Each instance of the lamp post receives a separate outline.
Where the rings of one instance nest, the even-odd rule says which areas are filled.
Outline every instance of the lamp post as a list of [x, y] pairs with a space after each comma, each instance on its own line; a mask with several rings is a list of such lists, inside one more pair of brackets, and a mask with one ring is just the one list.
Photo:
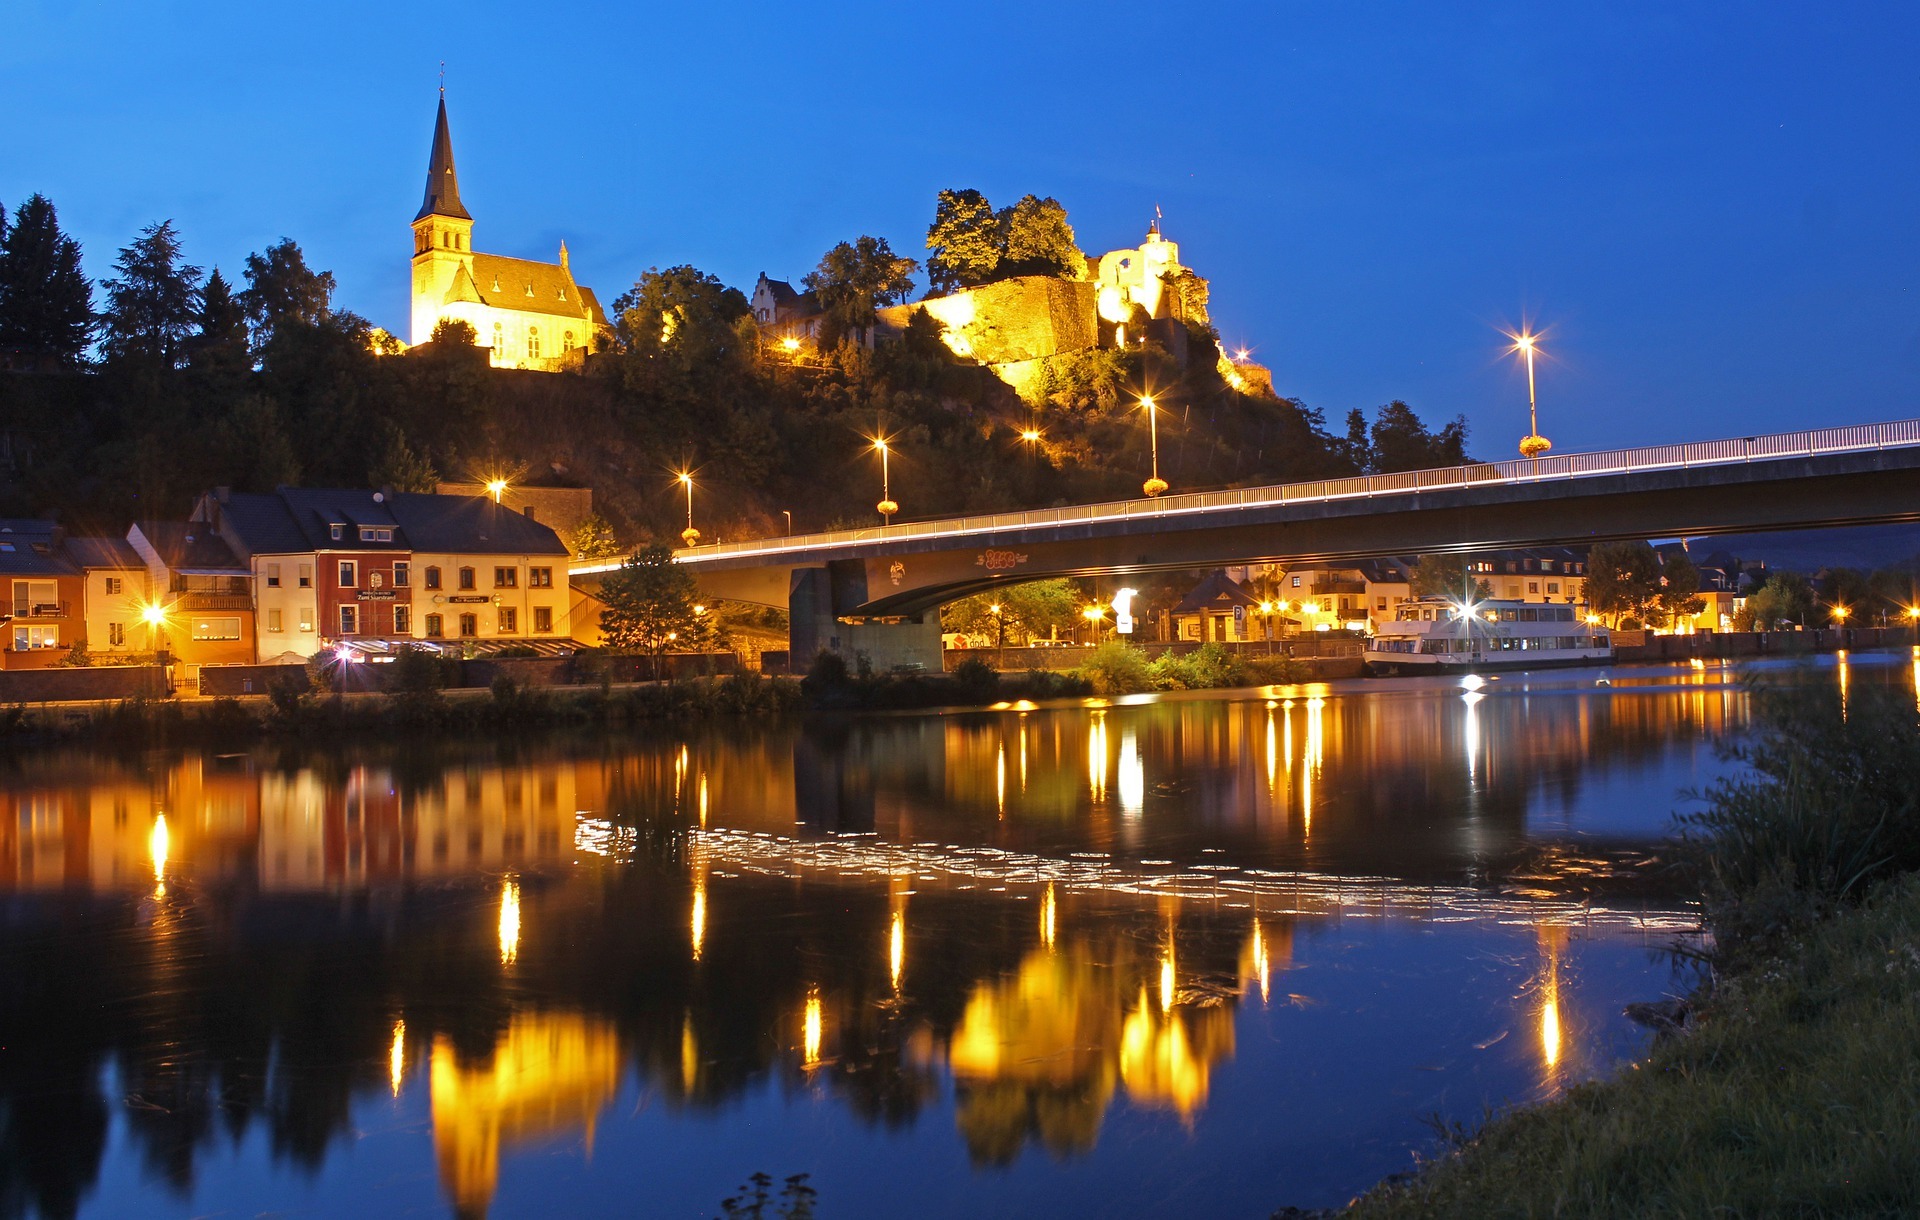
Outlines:
[[1004, 668], [1005, 619], [1003, 606], [997, 602], [990, 605], [989, 610], [994, 615], [996, 622], [996, 668]]
[[1087, 606], [1083, 611], [1083, 616], [1090, 624], [1093, 634], [1093, 644], [1097, 647], [1100, 642], [1100, 630], [1102, 621], [1104, 617], [1104, 611], [1098, 604]]
[[1520, 442], [1519, 449], [1522, 456], [1531, 459], [1551, 449], [1551, 443], [1539, 433], [1537, 421], [1537, 404], [1534, 359], [1539, 337], [1529, 332], [1524, 331], [1511, 337], [1514, 341], [1513, 350], [1525, 356], [1528, 378], [1530, 427], [1528, 435]]
[[1916, 649], [1920, 649], [1920, 604], [1906, 608], [1906, 615], [1914, 629], [1914, 645]]
[[781, 510], [786, 520], [787, 537], [792, 537], [793, 533], [793, 520], [791, 510]]
[[693, 523], [693, 493], [694, 483], [690, 473], [684, 471], [677, 474], [676, 479], [685, 488], [686, 514], [687, 525], [680, 535], [688, 548], [696, 546], [701, 536]]
[[890, 496], [890, 451], [888, 443], [885, 438], [875, 438], [872, 445], [879, 453], [882, 459], [883, 477], [883, 486], [882, 497], [876, 506], [877, 510], [883, 517], [883, 524], [890, 523], [891, 516], [899, 511], [899, 506]]
[[1157, 407], [1152, 396], [1148, 394], [1141, 397], [1140, 406], [1149, 414], [1152, 470], [1151, 477], [1143, 485], [1143, 491], [1149, 497], [1155, 497], [1168, 489], [1168, 484], [1158, 476], [1157, 455]]
[[1268, 645], [1267, 654], [1272, 655], [1273, 648], [1272, 616], [1274, 612], [1274, 604], [1270, 601], [1263, 601], [1259, 603], [1258, 609], [1263, 619], [1263, 629]]
[[485, 483], [486, 489], [492, 496], [497, 506], [501, 503], [504, 492], [508, 486], [507, 480], [496, 478]]

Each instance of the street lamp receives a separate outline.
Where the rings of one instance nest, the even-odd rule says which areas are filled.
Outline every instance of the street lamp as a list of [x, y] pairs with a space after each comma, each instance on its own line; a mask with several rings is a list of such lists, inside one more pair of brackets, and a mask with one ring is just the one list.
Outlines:
[[1531, 459], [1551, 449], [1551, 443], [1539, 433], [1537, 421], [1537, 402], [1535, 384], [1534, 359], [1539, 337], [1529, 332], [1509, 335], [1515, 343], [1511, 350], [1524, 355], [1528, 373], [1530, 428], [1529, 434], [1520, 441], [1519, 450], [1523, 457]]
[[786, 520], [787, 536], [791, 537], [793, 533], [793, 520], [791, 510], [781, 510]]
[[996, 668], [1003, 668], [1004, 662], [1005, 624], [1004, 607], [997, 602], [990, 605], [989, 610], [996, 620]]
[[877, 510], [883, 517], [883, 523], [890, 523], [890, 517], [899, 511], [899, 506], [890, 496], [890, 451], [888, 443], [885, 438], [874, 438], [873, 447], [881, 454], [883, 471], [883, 489], [882, 498], [876, 506]]
[[1168, 489], [1168, 484], [1159, 477], [1157, 463], [1157, 408], [1152, 396], [1148, 394], [1141, 397], [1140, 404], [1149, 414], [1152, 463], [1152, 475], [1143, 485], [1143, 490], [1148, 497], [1155, 497]]
[[497, 505], [501, 503], [502, 497], [508, 486], [506, 479], [494, 478], [485, 484], [486, 490], [491, 494]]
[[1097, 646], [1100, 641], [1100, 629], [1104, 614], [1104, 610], [1099, 605], [1095, 604], [1086, 607], [1083, 611], [1083, 616], [1089, 623], [1093, 632], [1093, 643]]
[[687, 547], [691, 548], [697, 545], [702, 534], [693, 525], [693, 494], [694, 482], [690, 473], [683, 471], [676, 474], [676, 479], [685, 489], [687, 527], [682, 531], [681, 536]]
[[1269, 646], [1267, 650], [1270, 656], [1273, 650], [1273, 641], [1272, 618], [1276, 606], [1270, 601], [1263, 601], [1259, 603], [1258, 609], [1263, 618], [1263, 630]]
[[1920, 648], [1920, 605], [1908, 606], [1905, 613], [1914, 627], [1916, 648]]

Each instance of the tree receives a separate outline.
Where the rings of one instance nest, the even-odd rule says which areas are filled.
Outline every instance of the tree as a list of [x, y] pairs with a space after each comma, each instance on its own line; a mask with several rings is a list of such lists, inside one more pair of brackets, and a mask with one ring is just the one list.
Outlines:
[[[1470, 579], [1467, 556], [1453, 554], [1420, 555], [1410, 575], [1410, 593], [1416, 597], [1436, 597], [1459, 598], [1468, 592]], [[1482, 578], [1471, 585], [1471, 597], [1475, 600], [1489, 599], [1495, 595], [1490, 583]]]
[[331, 272], [313, 272], [307, 265], [302, 251], [290, 238], [284, 238], [263, 252], [247, 255], [244, 273], [248, 286], [242, 296], [256, 352], [266, 347], [281, 333], [292, 327], [317, 328], [331, 313], [330, 301], [336, 283]]
[[59, 367], [72, 368], [80, 364], [94, 326], [91, 284], [82, 273], [80, 245], [60, 231], [54, 204], [37, 193], [19, 207], [0, 244], [0, 348], [18, 349]]
[[1700, 586], [1699, 571], [1684, 551], [1671, 551], [1662, 555], [1662, 568], [1656, 600], [1661, 624], [1680, 619], [1690, 619], [1705, 609], [1706, 602], [1697, 596]]
[[1357, 408], [1349, 411], [1347, 418], [1347, 435], [1334, 443], [1335, 452], [1352, 465], [1354, 474], [1365, 474], [1373, 469], [1372, 448], [1368, 433], [1368, 425], [1363, 411]]
[[938, 194], [935, 218], [927, 233], [926, 245], [930, 253], [925, 263], [932, 291], [939, 295], [989, 282], [1001, 260], [1004, 248], [1004, 237], [999, 219], [985, 197], [977, 189], [942, 190]]
[[716, 365], [736, 360], [742, 353], [737, 321], [751, 313], [751, 307], [743, 293], [688, 264], [664, 269], [650, 268], [614, 304], [614, 329], [616, 342], [623, 351], [648, 360], [658, 359], [679, 371], [712, 370]]
[[102, 283], [108, 300], [100, 320], [102, 353], [109, 363], [132, 362], [168, 370], [180, 366], [200, 313], [200, 268], [180, 262], [181, 244], [170, 220], [147, 226], [133, 243], [121, 249], [114, 265], [116, 274]]
[[641, 652], [653, 658], [656, 677], [660, 654], [694, 640], [702, 626], [693, 609], [696, 589], [692, 573], [674, 562], [671, 549], [655, 541], [631, 557], [619, 570], [604, 579], [600, 596], [605, 606], [601, 616], [601, 628], [609, 648], [622, 652]]
[[567, 535], [566, 541], [570, 554], [577, 559], [593, 559], [610, 557], [619, 553], [620, 547], [611, 525], [597, 513], [590, 513], [577, 528]]
[[999, 214], [1004, 244], [1003, 260], [999, 270], [1001, 279], [1017, 275], [1042, 275], [1073, 279], [1085, 278], [1087, 259], [1079, 249], [1064, 207], [1051, 197], [1041, 199], [1030, 194]]
[[1735, 614], [1736, 629], [1767, 631], [1776, 629], [1784, 624], [1806, 626], [1816, 615], [1814, 588], [1806, 578], [1790, 572], [1779, 572], [1771, 575], [1765, 585], [1748, 596], [1742, 608]]
[[885, 239], [862, 235], [851, 243], [841, 242], [824, 254], [816, 270], [803, 277], [804, 286], [817, 293], [826, 317], [820, 341], [822, 347], [832, 347], [847, 331], [867, 331], [873, 324], [878, 306], [905, 301], [913, 286], [911, 275], [919, 266], [913, 259], [895, 255]]
[[1002, 638], [1021, 645], [1034, 638], [1049, 636], [1055, 628], [1072, 628], [1080, 622], [1083, 599], [1068, 579], [1052, 579], [1018, 585], [962, 599], [941, 608], [943, 631], [986, 637], [998, 644]]
[[216, 267], [199, 291], [196, 334], [186, 342], [188, 364], [193, 368], [228, 371], [243, 371], [251, 367], [245, 306]]
[[1872, 602], [1873, 588], [1867, 577], [1859, 571], [1849, 568], [1830, 568], [1819, 575], [1818, 586], [1819, 600], [1828, 610], [1827, 618], [1834, 618], [1833, 608], [1844, 607], [1853, 621], [1858, 621], [1873, 610]]
[[1465, 417], [1457, 417], [1438, 432], [1430, 432], [1408, 404], [1397, 399], [1380, 408], [1372, 426], [1368, 469], [1373, 473], [1387, 473], [1463, 465], [1469, 462], [1464, 450], [1467, 428]]
[[1648, 543], [1638, 541], [1599, 543], [1589, 553], [1584, 590], [1591, 612], [1608, 618], [1612, 626], [1619, 627], [1624, 623], [1658, 625], [1665, 620], [1659, 606], [1662, 573], [1659, 556]]
[[437, 346], [454, 347], [472, 347], [478, 344], [477, 335], [472, 325], [463, 320], [454, 318], [442, 318], [437, 321], [428, 341]]
[[439, 484], [438, 475], [429, 459], [411, 448], [402, 429], [389, 421], [385, 426], [385, 439], [378, 458], [368, 472], [370, 485], [377, 488], [389, 488], [397, 492], [433, 493]]

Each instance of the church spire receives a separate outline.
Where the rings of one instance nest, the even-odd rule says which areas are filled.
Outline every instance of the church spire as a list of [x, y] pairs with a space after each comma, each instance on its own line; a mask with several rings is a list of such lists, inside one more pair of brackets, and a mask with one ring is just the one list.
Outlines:
[[423, 204], [416, 216], [416, 221], [432, 216], [440, 216], [472, 221], [460, 200], [443, 91], [439, 104]]

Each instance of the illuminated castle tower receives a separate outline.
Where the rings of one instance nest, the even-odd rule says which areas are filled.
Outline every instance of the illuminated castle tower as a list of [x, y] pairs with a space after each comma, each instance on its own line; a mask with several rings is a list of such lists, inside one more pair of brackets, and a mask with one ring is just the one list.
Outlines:
[[413, 221], [410, 343], [427, 343], [440, 320], [455, 319], [472, 325], [478, 345], [489, 349], [493, 367], [555, 371], [580, 360], [606, 326], [604, 314], [593, 292], [573, 279], [564, 242], [556, 264], [476, 253], [471, 244], [473, 220], [461, 201], [443, 92], [439, 103], [423, 202]]

